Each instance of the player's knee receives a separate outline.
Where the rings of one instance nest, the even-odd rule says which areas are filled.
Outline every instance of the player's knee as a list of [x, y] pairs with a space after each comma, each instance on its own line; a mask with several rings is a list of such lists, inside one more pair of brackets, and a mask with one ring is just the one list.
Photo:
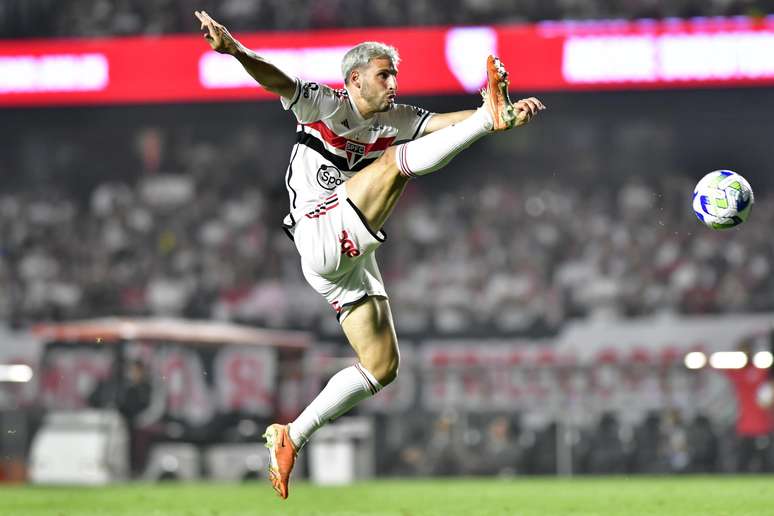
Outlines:
[[397, 378], [400, 360], [398, 352], [394, 352], [380, 358], [377, 362], [370, 364], [364, 364], [379, 383], [383, 387], [391, 383]]
[[385, 366], [384, 370], [381, 375], [381, 378], [379, 378], [379, 382], [383, 387], [395, 381], [398, 375], [399, 365], [399, 355], [395, 354]]

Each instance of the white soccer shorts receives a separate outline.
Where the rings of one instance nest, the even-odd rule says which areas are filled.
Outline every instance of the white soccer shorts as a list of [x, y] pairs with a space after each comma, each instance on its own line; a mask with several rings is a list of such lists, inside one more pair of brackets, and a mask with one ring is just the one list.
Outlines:
[[301, 256], [303, 274], [308, 283], [327, 300], [336, 313], [340, 323], [345, 319], [350, 309], [368, 296], [387, 297], [382, 278], [375, 259], [375, 251], [387, 237], [382, 230], [374, 232], [369, 228], [362, 213], [347, 196], [345, 183], [336, 188], [335, 192], [296, 223], [293, 233], [295, 244]]

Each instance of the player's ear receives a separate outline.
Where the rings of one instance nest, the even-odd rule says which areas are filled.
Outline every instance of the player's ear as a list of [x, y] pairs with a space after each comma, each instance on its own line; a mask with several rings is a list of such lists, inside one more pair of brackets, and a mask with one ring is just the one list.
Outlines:
[[352, 70], [350, 77], [350, 84], [353, 84], [355, 87], [360, 88], [361, 84], [360, 83], [360, 73], [359, 69], [355, 68], [357, 69]]

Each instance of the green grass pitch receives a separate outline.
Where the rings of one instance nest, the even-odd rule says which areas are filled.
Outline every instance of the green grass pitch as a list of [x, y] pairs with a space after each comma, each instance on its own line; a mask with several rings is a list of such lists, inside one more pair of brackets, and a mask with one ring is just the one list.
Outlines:
[[234, 485], [209, 483], [187, 484], [132, 484], [102, 488], [62, 487], [0, 487], [0, 516], [123, 516], [132, 515], [145, 516], [340, 515], [404, 516], [501, 515], [534, 516], [562, 515], [579, 516], [639, 515], [716, 516], [774, 515], [774, 476], [746, 476], [676, 477], [613, 477], [558, 479], [553, 478], [393, 480], [370, 481], [344, 487], [319, 487], [300, 482], [292, 486], [291, 496], [287, 501], [278, 500], [267, 484], [254, 482]]

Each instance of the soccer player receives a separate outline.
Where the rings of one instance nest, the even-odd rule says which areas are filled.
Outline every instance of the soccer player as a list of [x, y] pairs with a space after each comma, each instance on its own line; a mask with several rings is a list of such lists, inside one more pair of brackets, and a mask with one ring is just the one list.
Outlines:
[[488, 85], [483, 92], [484, 105], [476, 110], [434, 114], [423, 109], [395, 103], [399, 57], [394, 47], [374, 42], [360, 43], [345, 54], [341, 65], [346, 88], [339, 90], [293, 78], [234, 39], [227, 29], [203, 11], [194, 12], [212, 50], [234, 56], [263, 88], [280, 96], [283, 107], [293, 112], [297, 120], [297, 142], [293, 148], [285, 179], [291, 208], [283, 224], [299, 251], [304, 278], [330, 303], [359, 362], [338, 372], [296, 420], [287, 425], [272, 424], [264, 435], [270, 454], [269, 478], [280, 498], [287, 498], [289, 478], [298, 452], [318, 428], [345, 413], [361, 401], [373, 395], [396, 378], [399, 364], [398, 344], [387, 296], [375, 258], [375, 251], [387, 238], [382, 228], [409, 180], [435, 171], [446, 165], [455, 155], [485, 135], [524, 125], [545, 106], [534, 96], [511, 104], [507, 91], [507, 73], [499, 61], [491, 55], [487, 62]]

